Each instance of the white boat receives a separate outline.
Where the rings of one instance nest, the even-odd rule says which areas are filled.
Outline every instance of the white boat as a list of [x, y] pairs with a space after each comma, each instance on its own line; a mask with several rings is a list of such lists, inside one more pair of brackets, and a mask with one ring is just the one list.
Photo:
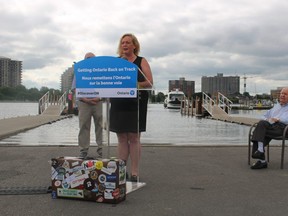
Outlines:
[[175, 91], [173, 91], [169, 92], [164, 102], [164, 107], [170, 109], [180, 109], [181, 107], [181, 102], [185, 99], [185, 95], [184, 92], [177, 90]]

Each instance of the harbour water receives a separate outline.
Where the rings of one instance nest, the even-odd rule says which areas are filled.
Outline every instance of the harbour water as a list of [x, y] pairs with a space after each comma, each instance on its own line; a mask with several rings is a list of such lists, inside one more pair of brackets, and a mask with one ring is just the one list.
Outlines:
[[[181, 115], [179, 110], [174, 110], [164, 109], [163, 104], [149, 104], [147, 118], [147, 131], [141, 134], [141, 138], [142, 144], [161, 145], [165, 144], [194, 146], [213, 145], [247, 145], [247, 135], [249, 130], [249, 126], [242, 125], [214, 120]], [[78, 125], [78, 115], [54, 123], [41, 126], [37, 128], [20, 133], [5, 139], [0, 140], [0, 145], [44, 145], [59, 145], [63, 146], [68, 145], [77, 145]], [[38, 115], [38, 103], [0, 103], [0, 119], [26, 115]], [[244, 116], [250, 116], [254, 118], [259, 118], [266, 110], [232, 110], [231, 115]], [[114, 133], [109, 133], [109, 145], [117, 145], [117, 140]], [[92, 123], [91, 134], [91, 145], [95, 145], [95, 138], [93, 125]], [[104, 135], [105, 144], [108, 144], [108, 133], [104, 131]]]

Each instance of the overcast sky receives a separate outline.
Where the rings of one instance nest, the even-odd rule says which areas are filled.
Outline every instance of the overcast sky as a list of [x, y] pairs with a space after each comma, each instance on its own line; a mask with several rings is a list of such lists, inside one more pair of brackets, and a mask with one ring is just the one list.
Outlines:
[[153, 74], [156, 91], [168, 91], [168, 80], [177, 80], [181, 77], [195, 81], [195, 92], [201, 91], [201, 76], [215, 76], [220, 72], [227, 76], [240, 76], [240, 92], [243, 93], [244, 77], [246, 76], [247, 91], [251, 94], [270, 93], [270, 89], [287, 86], [288, 58], [288, 1], [282, 0], [171, 0], [146, 0], [142, 1], [122, 0], [107, 0], [103, 1], [73, 0], [10, 0], [1, 2], [0, 13], [0, 55], [15, 60], [23, 61], [22, 84], [28, 88], [45, 86], [49, 88], [60, 89], [60, 75], [75, 62], [82, 60], [86, 52], [91, 51], [100, 56], [116, 56], [119, 39], [124, 33], [134, 33], [139, 40], [141, 47], [140, 55], [145, 57], [150, 64]]

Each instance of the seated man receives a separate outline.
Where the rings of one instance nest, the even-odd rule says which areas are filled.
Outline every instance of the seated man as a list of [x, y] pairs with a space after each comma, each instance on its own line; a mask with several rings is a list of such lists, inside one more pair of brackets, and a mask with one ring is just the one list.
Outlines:
[[264, 147], [271, 141], [271, 137], [281, 136], [285, 127], [288, 123], [288, 87], [286, 87], [281, 90], [280, 95], [279, 102], [271, 109], [267, 111], [264, 115], [264, 119], [259, 121], [254, 131], [251, 139], [253, 143], [252, 152], [252, 158], [259, 160], [251, 166], [251, 169], [258, 169], [267, 168], [268, 165], [265, 159]]

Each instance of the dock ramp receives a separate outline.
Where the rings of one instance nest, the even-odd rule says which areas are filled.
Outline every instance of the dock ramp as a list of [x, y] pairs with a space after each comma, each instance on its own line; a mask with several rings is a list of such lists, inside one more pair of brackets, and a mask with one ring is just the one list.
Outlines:
[[15, 134], [29, 130], [45, 124], [50, 124], [66, 118], [72, 117], [74, 115], [61, 115], [62, 111], [66, 106], [66, 92], [56, 101], [52, 101], [48, 91], [39, 101], [39, 115], [19, 116], [10, 118], [0, 119], [0, 140]]
[[49, 105], [44, 111], [41, 115], [58, 115], [58, 117], [61, 113], [60, 105]]
[[223, 94], [219, 93], [217, 98], [216, 101], [211, 98], [207, 94], [203, 93], [202, 98], [203, 101], [202, 106], [210, 115], [210, 118], [215, 120], [219, 120], [227, 122], [242, 124], [250, 126], [259, 121], [259, 119], [255, 118], [246, 117], [234, 116], [229, 115], [231, 108], [232, 102], [226, 97]]

